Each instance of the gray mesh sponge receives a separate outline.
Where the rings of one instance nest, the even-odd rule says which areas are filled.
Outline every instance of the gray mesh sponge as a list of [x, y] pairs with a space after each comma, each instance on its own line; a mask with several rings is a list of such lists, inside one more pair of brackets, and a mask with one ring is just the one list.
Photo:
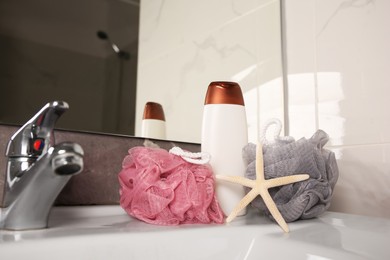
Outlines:
[[[309, 174], [310, 178], [304, 181], [270, 189], [269, 192], [286, 222], [291, 222], [300, 219], [307, 219], [315, 217], [319, 215], [329, 208], [334, 188], [339, 175], [337, 164], [334, 153], [323, 148], [329, 139], [328, 135], [323, 130], [318, 130], [310, 139], [302, 138], [297, 141], [276, 139], [273, 143], [263, 145], [264, 169], [265, 178], [267, 179], [297, 174]], [[251, 143], [243, 148], [243, 157], [248, 166], [245, 175], [248, 179], [255, 179], [256, 173], [255, 174], [256, 145]], [[260, 196], [252, 201], [252, 206], [259, 209], [272, 219], [271, 215]]]

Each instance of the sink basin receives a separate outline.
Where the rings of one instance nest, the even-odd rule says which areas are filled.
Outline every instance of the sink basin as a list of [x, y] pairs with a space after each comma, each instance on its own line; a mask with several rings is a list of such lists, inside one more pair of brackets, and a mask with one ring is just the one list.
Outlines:
[[118, 206], [84, 206], [80, 207], [54, 207], [50, 216], [49, 228], [44, 230], [12, 231], [0, 230], [0, 259], [7, 259], [124, 259], [261, 259], [390, 259], [390, 220], [331, 212], [327, 212], [320, 217], [314, 219], [289, 223], [290, 233], [284, 234], [279, 226], [253, 210], [249, 210], [248, 215], [234, 219], [232, 223], [224, 225], [202, 225], [158, 226], [147, 224], [130, 217]]

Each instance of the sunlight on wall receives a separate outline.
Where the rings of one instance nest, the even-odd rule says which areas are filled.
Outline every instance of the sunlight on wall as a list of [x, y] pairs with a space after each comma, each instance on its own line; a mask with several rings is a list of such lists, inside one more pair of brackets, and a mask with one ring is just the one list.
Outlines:
[[341, 110], [341, 102], [345, 99], [343, 89], [342, 82], [341, 73], [337, 72], [317, 72], [318, 96], [318, 128], [325, 131], [332, 137], [328, 145], [336, 146], [334, 145], [343, 145], [345, 136], [345, 121], [346, 119]]
[[276, 78], [261, 85], [257, 87], [251, 89], [243, 93], [245, 102], [248, 124], [248, 138], [249, 142], [255, 143], [259, 140], [261, 132], [260, 132], [265, 122], [272, 118], [278, 118], [282, 122], [284, 121], [283, 98], [283, 82], [282, 78]]
[[288, 75], [289, 89], [288, 93], [289, 107], [290, 135], [298, 139], [302, 137], [310, 138], [317, 129], [321, 129], [328, 133], [331, 138], [329, 145], [342, 145], [345, 134], [345, 118], [342, 114], [340, 103], [345, 99], [342, 87], [342, 80], [340, 72], [320, 72], [316, 73], [305, 73]]

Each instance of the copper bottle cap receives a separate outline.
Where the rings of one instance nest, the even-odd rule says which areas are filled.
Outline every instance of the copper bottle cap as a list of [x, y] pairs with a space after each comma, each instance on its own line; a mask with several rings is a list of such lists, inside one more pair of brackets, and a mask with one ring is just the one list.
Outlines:
[[158, 103], [154, 102], [147, 102], [145, 105], [143, 117], [143, 119], [153, 119], [165, 121], [165, 117], [162, 105]]
[[240, 105], [244, 106], [244, 101], [241, 89], [238, 83], [232, 82], [226, 82], [221, 81], [217, 82], [212, 82], [209, 84], [205, 99], [205, 105], [210, 104], [231, 104]]

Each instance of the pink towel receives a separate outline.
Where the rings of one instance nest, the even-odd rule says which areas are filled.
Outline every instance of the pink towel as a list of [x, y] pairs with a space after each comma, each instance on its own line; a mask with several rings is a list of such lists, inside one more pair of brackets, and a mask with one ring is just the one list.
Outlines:
[[210, 166], [193, 164], [187, 162], [180, 157], [169, 153], [165, 150], [161, 149], [142, 147], [136, 147], [129, 150], [129, 154], [124, 159], [122, 165], [122, 170], [119, 174], [120, 190], [120, 206], [130, 215], [148, 223], [162, 225], [173, 225], [195, 223], [223, 223], [224, 215], [217, 201], [215, 193], [215, 180]]

